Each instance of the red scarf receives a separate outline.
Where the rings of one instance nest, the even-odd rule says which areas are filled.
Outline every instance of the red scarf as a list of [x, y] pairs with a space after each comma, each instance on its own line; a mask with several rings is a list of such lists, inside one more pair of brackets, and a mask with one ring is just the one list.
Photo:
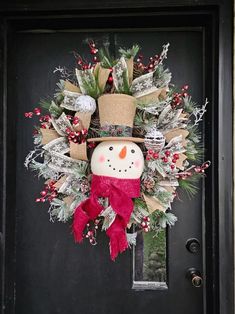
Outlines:
[[117, 215], [112, 225], [107, 229], [106, 233], [110, 239], [110, 251], [111, 259], [114, 261], [118, 254], [124, 251], [128, 248], [128, 244], [125, 230], [130, 219], [131, 214], [133, 210], [133, 205], [132, 198], [140, 197], [140, 179], [121, 179], [110, 177], [93, 175], [92, 178], [90, 197], [81, 203], [76, 209], [74, 214], [73, 229], [74, 237], [76, 242], [81, 242], [83, 239], [83, 231], [89, 221], [96, 219], [104, 208], [98, 201], [98, 197], [104, 197], [109, 199], [110, 205]]

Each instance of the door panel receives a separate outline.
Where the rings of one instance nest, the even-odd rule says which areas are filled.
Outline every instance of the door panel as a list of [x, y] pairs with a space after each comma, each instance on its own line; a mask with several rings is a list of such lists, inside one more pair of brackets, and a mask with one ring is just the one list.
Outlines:
[[94, 313], [125, 314], [140, 313], [179, 314], [183, 313], [194, 314], [203, 312], [203, 289], [194, 289], [185, 277], [187, 269], [193, 266], [202, 271], [202, 254], [190, 254], [184, 246], [188, 238], [196, 237], [202, 242], [202, 216], [203, 200], [201, 191], [191, 202], [183, 196], [173, 205], [173, 210], [179, 220], [174, 228], [167, 231], [167, 290], [132, 290], [132, 251], [124, 252], [114, 263], [109, 259], [108, 240], [104, 234], [98, 235], [98, 245], [94, 248], [86, 242], [81, 245], [74, 244], [70, 226], [66, 224], [49, 222], [49, 217], [46, 205], [38, 204], [34, 201], [41, 189], [43, 182], [34, 178], [23, 166], [25, 156], [32, 147], [31, 133], [33, 129], [33, 121], [24, 119], [24, 113], [37, 106], [38, 101], [44, 96], [53, 95], [58, 77], [53, 72], [56, 66], [65, 66], [72, 69], [75, 65], [73, 56], [70, 52], [75, 50], [85, 55], [88, 51], [83, 39], [89, 37], [100, 41], [110, 39], [112, 52], [116, 52], [119, 46], [127, 47], [134, 43], [139, 43], [146, 57], [161, 51], [161, 46], [167, 42], [171, 43], [167, 63], [173, 75], [173, 82], [180, 86], [186, 83], [191, 87], [190, 91], [195, 101], [201, 104], [203, 97], [203, 36], [200, 30], [165, 31], [158, 30], [97, 31], [93, 33], [82, 32], [32, 33], [15, 33], [10, 40], [14, 48], [9, 51], [8, 96], [8, 105], [16, 109], [16, 147], [16, 247], [16, 314], [32, 314], [79, 313], [90, 314]]

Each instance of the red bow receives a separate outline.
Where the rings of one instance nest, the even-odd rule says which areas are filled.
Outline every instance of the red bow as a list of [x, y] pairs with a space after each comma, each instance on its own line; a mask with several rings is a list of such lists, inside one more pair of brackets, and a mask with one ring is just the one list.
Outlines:
[[128, 244], [125, 230], [130, 219], [131, 214], [133, 210], [133, 204], [132, 199], [140, 196], [140, 179], [121, 179], [110, 177], [93, 175], [92, 177], [91, 192], [90, 197], [81, 203], [76, 209], [74, 214], [73, 229], [74, 237], [76, 242], [81, 242], [83, 239], [83, 231], [87, 223], [91, 220], [95, 220], [104, 208], [98, 201], [98, 197], [104, 197], [109, 199], [110, 205], [116, 214], [115, 220], [107, 230], [106, 233], [110, 239], [110, 251], [111, 259], [114, 260], [118, 254], [124, 251], [128, 248]]

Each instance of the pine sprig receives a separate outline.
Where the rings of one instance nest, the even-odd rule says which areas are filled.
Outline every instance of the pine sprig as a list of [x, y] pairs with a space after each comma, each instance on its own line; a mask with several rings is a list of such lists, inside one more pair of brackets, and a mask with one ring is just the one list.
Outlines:
[[192, 113], [194, 109], [196, 106], [196, 102], [193, 102], [191, 96], [185, 96], [187, 97], [183, 97], [183, 104], [185, 112], [190, 113]]
[[199, 143], [193, 143], [192, 141], [188, 140], [186, 148], [186, 152], [185, 153], [187, 157], [187, 159], [195, 162], [201, 162], [204, 158], [205, 150], [203, 146]]
[[199, 143], [202, 137], [201, 132], [199, 129], [200, 128], [196, 125], [197, 126], [193, 126], [188, 129], [189, 133], [188, 137], [187, 135], [187, 139], [188, 139], [194, 142], [195, 143]]
[[123, 83], [121, 87], [118, 87], [120, 88], [116, 91], [119, 93], [127, 94], [128, 95], [132, 95], [131, 89], [129, 83], [128, 74], [126, 68], [123, 72], [122, 76], [123, 80]]
[[98, 84], [97, 80], [94, 76], [94, 81], [92, 82], [85, 79], [85, 77], [81, 77], [82, 81], [83, 87], [85, 90], [87, 95], [91, 96], [91, 97], [96, 99], [100, 96], [101, 92], [101, 91]]
[[53, 101], [54, 100], [41, 99], [39, 103], [40, 106], [44, 109], [45, 109], [51, 114], [55, 117], [59, 117], [63, 111], [64, 110]]
[[119, 51], [120, 55], [127, 59], [130, 59], [132, 57], [134, 58], [136, 56], [140, 49], [140, 46], [136, 44], [132, 46], [133, 47], [128, 49], [124, 48], [120, 48]]
[[171, 71], [170, 73], [169, 69], [164, 69], [164, 66], [160, 64], [161, 65], [158, 65], [154, 73], [154, 84], [157, 88], [161, 88], [166, 86], [170, 83], [172, 76]]
[[115, 65], [117, 61], [115, 60], [113, 56], [111, 56], [109, 50], [107, 46], [103, 46], [105, 47], [101, 47], [98, 52], [100, 62], [102, 67], [105, 68], [111, 68]]
[[182, 192], [185, 191], [189, 198], [190, 199], [192, 199], [197, 193], [199, 189], [199, 188], [197, 185], [198, 182], [202, 176], [202, 174], [201, 174], [197, 173], [199, 174], [194, 174], [194, 175], [184, 180], [183, 179], [179, 179], [179, 187]]

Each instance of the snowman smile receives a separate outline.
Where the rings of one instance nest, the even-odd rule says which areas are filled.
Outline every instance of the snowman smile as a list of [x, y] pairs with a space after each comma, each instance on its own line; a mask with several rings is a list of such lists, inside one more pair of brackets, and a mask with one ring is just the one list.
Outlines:
[[107, 160], [108, 164], [108, 167], [112, 169], [114, 171], [116, 171], [120, 173], [122, 172], [126, 172], [134, 166], [134, 162], [130, 162], [132, 163], [128, 166], [121, 169], [119, 169], [114, 166], [112, 166], [111, 162], [110, 164], [110, 159]]

